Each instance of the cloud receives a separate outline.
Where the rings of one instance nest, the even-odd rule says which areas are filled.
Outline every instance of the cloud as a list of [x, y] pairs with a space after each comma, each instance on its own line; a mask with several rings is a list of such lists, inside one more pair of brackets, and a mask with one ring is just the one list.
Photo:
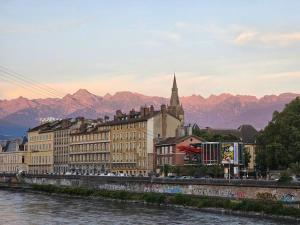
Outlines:
[[298, 43], [300, 42], [300, 32], [280, 33], [267, 33], [255, 31], [241, 31], [234, 39], [234, 43], [239, 44], [237, 45], [242, 45], [250, 43], [254, 43], [272, 45], [276, 45], [284, 47], [285, 46], [289, 46], [293, 44]]
[[[67, 81], [56, 83], [48, 83], [44, 84], [56, 90], [60, 90], [56, 93], [75, 93], [79, 88], [84, 88], [98, 95], [104, 95], [108, 93], [112, 94], [121, 91], [130, 91], [152, 96], [160, 96], [169, 97], [171, 90], [173, 78], [173, 73], [160, 73], [141, 79], [140, 74], [127, 74], [123, 75], [109, 74], [100, 80], [87, 80]], [[10, 99], [22, 96], [29, 98], [39, 98], [54, 97], [44, 91], [42, 96], [35, 87], [29, 87], [25, 88], [12, 83], [4, 83], [0, 83], [0, 88], [1, 92], [0, 99]], [[197, 92], [198, 86], [209, 80], [212, 77], [203, 75], [186, 72], [181, 72], [176, 76], [177, 78], [178, 84], [181, 94], [187, 95]]]
[[24, 34], [50, 32], [56, 32], [63, 31], [71, 29], [75, 29], [83, 26], [89, 23], [93, 20], [94, 20], [94, 17], [84, 17], [86, 18], [71, 19], [71, 20], [55, 22], [53, 23], [46, 23], [41, 25], [33, 24], [0, 24], [0, 33], [3, 34]]
[[[299, 93], [299, 88], [296, 84], [300, 77], [300, 71], [292, 72], [286, 72], [270, 74], [264, 74], [260, 76], [251, 76], [248, 74], [237, 76], [234, 74], [225, 76], [215, 75], [209, 75], [198, 73], [179, 71], [176, 75], [180, 96], [189, 96], [193, 94], [200, 94], [205, 97], [214, 94], [226, 93], [239, 94], [246, 94], [262, 96], [266, 94], [279, 94], [285, 92], [294, 92]], [[121, 75], [115, 73], [107, 74], [100, 79], [85, 79], [73, 81], [65, 81], [54, 83], [46, 83], [46, 85], [51, 87], [61, 93], [75, 93], [79, 88], [84, 88], [97, 95], [103, 96], [107, 93], [113, 94], [120, 91], [128, 91], [135, 92], [151, 96], [157, 96], [170, 97], [173, 78], [173, 74], [171, 73], [158, 73], [151, 76], [143, 77], [142, 74], [125, 74]], [[44, 95], [38, 94], [34, 88], [23, 88], [11, 83], [0, 82], [0, 99], [10, 99], [22, 96], [32, 99], [37, 98], [54, 97], [45, 93]]]
[[234, 39], [234, 42], [237, 44], [244, 44], [248, 42], [253, 40], [257, 34], [257, 32], [246, 31], [241, 33]]
[[300, 41], [300, 32], [292, 32], [294, 33], [289, 33], [271, 34], [266, 34], [261, 36], [261, 41], [265, 43], [276, 43], [282, 45], [288, 45], [293, 43], [298, 42]]
[[260, 76], [260, 79], [269, 79], [267, 80], [271, 79], [276, 80], [287, 79], [300, 78], [300, 71], [296, 71], [294, 72], [286, 72], [280, 73], [268, 74]]

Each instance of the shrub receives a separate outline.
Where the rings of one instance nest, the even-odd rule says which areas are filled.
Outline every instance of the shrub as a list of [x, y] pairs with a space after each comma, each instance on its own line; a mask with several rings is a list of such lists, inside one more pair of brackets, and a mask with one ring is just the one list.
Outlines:
[[285, 171], [281, 173], [280, 176], [279, 180], [277, 181], [280, 183], [288, 183], [292, 181], [292, 177], [290, 175], [287, 171]]
[[144, 193], [142, 199], [147, 202], [150, 203], [155, 203], [160, 204], [165, 203], [166, 200], [166, 196], [162, 194], [160, 194], [149, 192], [151, 193]]

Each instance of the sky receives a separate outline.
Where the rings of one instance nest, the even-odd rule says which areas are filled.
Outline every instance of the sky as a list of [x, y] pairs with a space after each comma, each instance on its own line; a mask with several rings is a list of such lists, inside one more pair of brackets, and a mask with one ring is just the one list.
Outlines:
[[179, 1], [173, 0], [155, 1], [121, 0], [117, 1], [85, 0], [51, 0], [46, 1], [28, 0], [0, 0], [0, 7], [0, 99], [11, 99], [20, 96], [31, 98], [47, 97], [34, 91], [34, 88], [24, 87], [1, 70], [7, 68], [26, 79], [46, 85], [61, 94], [73, 93], [80, 88], [84, 88], [97, 95], [113, 94], [118, 91], [131, 91], [153, 96], [169, 97], [174, 72], [176, 75], [180, 96], [201, 95], [206, 97], [212, 94], [228, 93], [259, 96], [289, 92], [300, 93], [300, 0], [241, 0]]

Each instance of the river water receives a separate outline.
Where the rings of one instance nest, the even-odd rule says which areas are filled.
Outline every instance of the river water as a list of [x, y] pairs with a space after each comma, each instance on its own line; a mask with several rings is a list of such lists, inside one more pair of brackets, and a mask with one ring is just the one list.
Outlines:
[[49, 224], [106, 224], [110, 225], [115, 224], [123, 225], [126, 224], [182, 224], [187, 225], [198, 224], [247, 225], [283, 224], [278, 222], [255, 218], [250, 218], [210, 213], [207, 213], [196, 210], [168, 207], [162, 207], [146, 206], [141, 204], [127, 203], [123, 203], [106, 200], [57, 196], [45, 194], [24, 192], [17, 192], [6, 190], [0, 190], [0, 224], [7, 225], [40, 224], [44, 225]]

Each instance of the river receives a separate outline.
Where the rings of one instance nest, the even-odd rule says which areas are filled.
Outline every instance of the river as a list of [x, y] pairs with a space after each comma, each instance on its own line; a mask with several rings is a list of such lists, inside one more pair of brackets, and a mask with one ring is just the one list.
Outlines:
[[278, 223], [268, 220], [210, 213], [203, 212], [196, 210], [168, 207], [161, 207], [147, 206], [140, 204], [114, 202], [116, 201], [82, 198], [78, 198], [26, 192], [16, 192], [8, 190], [0, 190], [0, 224], [6, 225], [41, 224], [43, 225], [50, 224], [105, 224], [109, 225], [116, 224], [122, 225], [129, 224], [181, 224], [188, 225], [197, 224], [246, 225], [251, 225], [282, 224], [282, 222]]

